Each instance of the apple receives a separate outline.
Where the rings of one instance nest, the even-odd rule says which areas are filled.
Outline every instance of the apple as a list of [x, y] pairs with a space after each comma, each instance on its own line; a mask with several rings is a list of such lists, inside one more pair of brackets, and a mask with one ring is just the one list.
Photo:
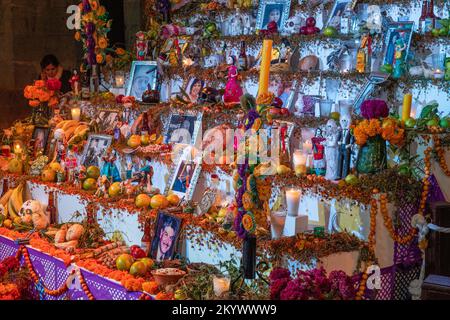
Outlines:
[[356, 175], [350, 174], [346, 176], [345, 181], [347, 184], [352, 185], [356, 185], [359, 181], [358, 177], [354, 176]]
[[94, 166], [89, 166], [86, 171], [86, 174], [88, 178], [98, 179], [98, 178], [100, 175], [100, 169], [98, 167]]
[[274, 108], [270, 108], [269, 111], [270, 114], [277, 115], [281, 114], [281, 110], [280, 108], [272, 107]]
[[273, 100], [272, 105], [274, 107], [281, 108], [283, 104], [283, 102], [279, 97], [275, 97]]
[[332, 37], [336, 36], [337, 32], [337, 30], [333, 27], [331, 26], [326, 27], [323, 31], [323, 34], [328, 37]]
[[122, 101], [124, 97], [124, 96], [125, 95], [121, 94], [117, 96], [116, 97], [116, 102], [120, 104], [124, 101]]
[[310, 26], [308, 26], [306, 31], [308, 35], [312, 35], [316, 33], [316, 27]]
[[108, 193], [110, 197], [114, 197], [119, 195], [121, 191], [121, 186], [120, 182], [114, 182], [108, 189]]
[[316, 24], [316, 19], [313, 17], [308, 17], [306, 20], [306, 26], [309, 27], [314, 27]]
[[307, 27], [306, 26], [302, 26], [300, 29], [300, 34], [305, 35], [307, 35]]
[[150, 204], [153, 210], [154, 209], [163, 209], [168, 207], [169, 206], [169, 202], [164, 195], [156, 195], [151, 198], [151, 202]]

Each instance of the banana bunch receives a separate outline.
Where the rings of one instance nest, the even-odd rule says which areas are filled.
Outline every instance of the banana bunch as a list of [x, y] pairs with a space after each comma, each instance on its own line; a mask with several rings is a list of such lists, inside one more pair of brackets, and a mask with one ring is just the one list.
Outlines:
[[69, 144], [75, 144], [81, 142], [89, 131], [89, 125], [86, 123], [73, 120], [63, 120], [56, 125], [55, 129], [62, 129], [64, 132], [65, 137]]
[[7, 191], [11, 191], [9, 198], [7, 201], [7, 210], [9, 217], [13, 220], [19, 217], [19, 213], [22, 206], [24, 202], [23, 197], [24, 183], [20, 183], [15, 189]]
[[8, 202], [13, 192], [13, 190], [9, 189], [0, 199], [0, 206], [1, 210], [0, 212], [5, 216], [3, 217], [8, 217]]

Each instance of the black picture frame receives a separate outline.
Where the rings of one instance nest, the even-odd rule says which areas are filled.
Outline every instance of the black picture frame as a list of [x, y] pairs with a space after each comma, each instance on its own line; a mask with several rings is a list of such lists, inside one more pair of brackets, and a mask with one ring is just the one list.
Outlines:
[[[175, 216], [163, 211], [159, 211], [156, 219], [154, 232], [154, 236], [152, 240], [150, 252], [150, 257], [156, 261], [159, 262], [172, 259], [174, 255], [176, 250], [179, 237], [181, 233], [182, 227], [182, 218]], [[161, 249], [160, 243], [165, 237], [164, 241], [163, 246], [166, 246]], [[167, 244], [167, 241], [170, 241], [169, 248], [166, 248]], [[163, 250], [167, 250], [164, 253]]]
[[[81, 164], [85, 166], [86, 168], [90, 166], [96, 166], [100, 168], [100, 162], [99, 158], [103, 156], [105, 152], [110, 146], [112, 142], [113, 137], [111, 135], [93, 134], [89, 136], [87, 142], [84, 148], [81, 160]], [[91, 152], [93, 145], [95, 141], [99, 141], [97, 143], [96, 151]], [[97, 144], [102, 141], [99, 146]]]
[[48, 141], [50, 134], [50, 128], [45, 126], [35, 126], [33, 132], [32, 136], [33, 144], [33, 151], [34, 155], [38, 155], [37, 154], [40, 149], [44, 155], [47, 153]]

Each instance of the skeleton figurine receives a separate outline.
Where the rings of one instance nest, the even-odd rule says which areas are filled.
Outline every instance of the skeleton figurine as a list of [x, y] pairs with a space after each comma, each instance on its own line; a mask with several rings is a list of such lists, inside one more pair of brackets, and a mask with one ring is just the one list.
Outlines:
[[241, 35], [243, 30], [243, 23], [241, 14], [239, 9], [236, 9], [236, 13], [229, 18], [228, 27], [229, 25], [229, 30], [228, 34], [231, 36], [234, 36]]
[[338, 158], [339, 152], [338, 145], [340, 134], [339, 129], [336, 123], [333, 119], [329, 119], [326, 125], [325, 144], [326, 173], [325, 178], [329, 180], [336, 180], [338, 177]]
[[243, 26], [243, 34], [246, 35], [252, 34], [252, 26], [254, 23], [254, 19], [252, 15], [248, 13], [246, 14], [244, 14], [242, 18]]
[[284, 26], [282, 35], [290, 35], [299, 34], [302, 23], [302, 19], [300, 15], [295, 15], [287, 19]]
[[50, 153], [52, 161], [61, 162], [59, 161], [64, 160], [65, 153], [65, 149], [66, 141], [65, 134], [63, 129], [56, 129], [54, 133], [53, 138], [51, 142], [51, 153]]
[[50, 218], [47, 212], [43, 210], [43, 206], [39, 201], [35, 200], [27, 200], [22, 206], [19, 213], [20, 218], [23, 223], [28, 224], [32, 223], [36, 230], [42, 230], [47, 228], [50, 223]]
[[340, 121], [342, 133], [340, 139], [338, 143], [339, 147], [338, 166], [338, 178], [343, 179], [349, 174], [350, 170], [351, 157], [352, 151], [352, 147], [354, 144], [354, 137], [350, 132], [351, 118], [350, 114], [347, 113], [340, 116]]

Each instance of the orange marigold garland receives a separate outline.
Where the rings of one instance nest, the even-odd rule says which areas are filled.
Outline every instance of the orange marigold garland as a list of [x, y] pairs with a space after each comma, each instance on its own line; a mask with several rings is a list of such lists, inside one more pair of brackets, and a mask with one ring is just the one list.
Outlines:
[[393, 120], [389, 118], [382, 121], [374, 118], [369, 120], [366, 119], [361, 121], [353, 127], [353, 134], [354, 134], [356, 143], [361, 146], [366, 144], [367, 140], [376, 136], [379, 135], [385, 140], [389, 142], [394, 145], [399, 146], [403, 145], [405, 138], [405, 131], [398, 122]]

